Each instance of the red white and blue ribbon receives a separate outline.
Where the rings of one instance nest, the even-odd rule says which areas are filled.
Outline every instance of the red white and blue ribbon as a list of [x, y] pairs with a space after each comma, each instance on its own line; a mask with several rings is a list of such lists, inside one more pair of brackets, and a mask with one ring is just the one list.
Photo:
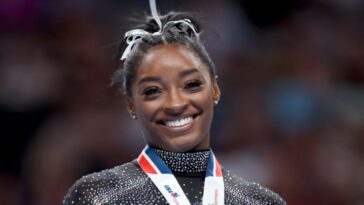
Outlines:
[[[180, 205], [189, 205], [191, 204], [171, 171], [161, 158], [154, 152], [154, 150], [147, 145], [139, 156], [137, 161], [142, 169], [148, 176], [153, 182], [166, 199], [169, 204]], [[207, 168], [205, 176], [205, 180], [203, 198], [203, 205], [220, 205], [224, 204], [224, 186], [222, 172], [221, 167], [214, 155], [212, 151], [210, 151]]]

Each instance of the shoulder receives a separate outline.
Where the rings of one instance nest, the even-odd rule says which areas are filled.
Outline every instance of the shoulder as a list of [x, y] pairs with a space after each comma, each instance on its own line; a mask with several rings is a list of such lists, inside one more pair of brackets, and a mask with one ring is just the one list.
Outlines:
[[97, 204], [110, 203], [112, 200], [117, 198], [129, 191], [135, 191], [130, 187], [130, 183], [136, 184], [140, 185], [137, 187], [142, 187], [146, 181], [147, 177], [134, 162], [131, 162], [109, 169], [94, 173], [84, 176], [77, 181], [73, 184], [64, 198], [62, 205], [83, 204]]
[[225, 195], [227, 204], [247, 204], [251, 205], [255, 204], [266, 205], [286, 205], [286, 203], [279, 195], [265, 187], [264, 187], [259, 184], [254, 182], [250, 182], [246, 181], [234, 174], [227, 170], [223, 169], [223, 173], [225, 189]]

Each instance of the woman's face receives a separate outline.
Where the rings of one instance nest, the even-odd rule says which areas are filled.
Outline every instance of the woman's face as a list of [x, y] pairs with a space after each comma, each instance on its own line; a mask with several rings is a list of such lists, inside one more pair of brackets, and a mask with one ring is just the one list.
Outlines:
[[215, 79], [211, 77], [207, 67], [193, 52], [186, 48], [173, 44], [155, 46], [145, 56], [136, 72], [135, 78], [132, 83], [131, 92], [131, 97], [128, 101], [129, 111], [135, 112], [137, 119], [141, 125], [143, 132], [148, 144], [170, 151], [181, 152], [192, 150], [205, 149], [209, 149], [210, 128], [213, 115], [214, 100], [218, 100], [220, 95], [220, 91]]

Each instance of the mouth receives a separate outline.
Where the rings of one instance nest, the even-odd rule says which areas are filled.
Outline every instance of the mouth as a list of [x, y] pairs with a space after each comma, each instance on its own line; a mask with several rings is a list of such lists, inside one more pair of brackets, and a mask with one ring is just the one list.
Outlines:
[[169, 128], [179, 128], [188, 127], [198, 115], [199, 114], [193, 114], [195, 115], [185, 116], [177, 119], [169, 120], [163, 120], [157, 121], [157, 123], [165, 126]]

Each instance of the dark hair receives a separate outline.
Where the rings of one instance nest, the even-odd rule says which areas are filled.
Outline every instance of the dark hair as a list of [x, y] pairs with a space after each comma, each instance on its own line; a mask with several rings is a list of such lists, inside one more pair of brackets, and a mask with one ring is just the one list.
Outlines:
[[[164, 29], [160, 35], [148, 35], [143, 37], [132, 49], [130, 53], [121, 65], [119, 69], [112, 75], [112, 85], [119, 84], [125, 94], [130, 97], [131, 93], [130, 86], [135, 76], [136, 70], [139, 66], [143, 58], [152, 47], [163, 44], [170, 44], [174, 43], [185, 47], [193, 51], [200, 58], [202, 62], [206, 64], [212, 77], [216, 75], [215, 67], [199, 37], [190, 32], [182, 32], [179, 30], [171, 27], [168, 29]], [[170, 12], [167, 14], [160, 17], [163, 25], [171, 21], [189, 19], [194, 27], [197, 33], [201, 33], [201, 25], [197, 22], [195, 18], [186, 13], [174, 12]], [[159, 31], [159, 27], [156, 21], [148, 15], [145, 22], [137, 26], [136, 29], [142, 29], [152, 34]]]

